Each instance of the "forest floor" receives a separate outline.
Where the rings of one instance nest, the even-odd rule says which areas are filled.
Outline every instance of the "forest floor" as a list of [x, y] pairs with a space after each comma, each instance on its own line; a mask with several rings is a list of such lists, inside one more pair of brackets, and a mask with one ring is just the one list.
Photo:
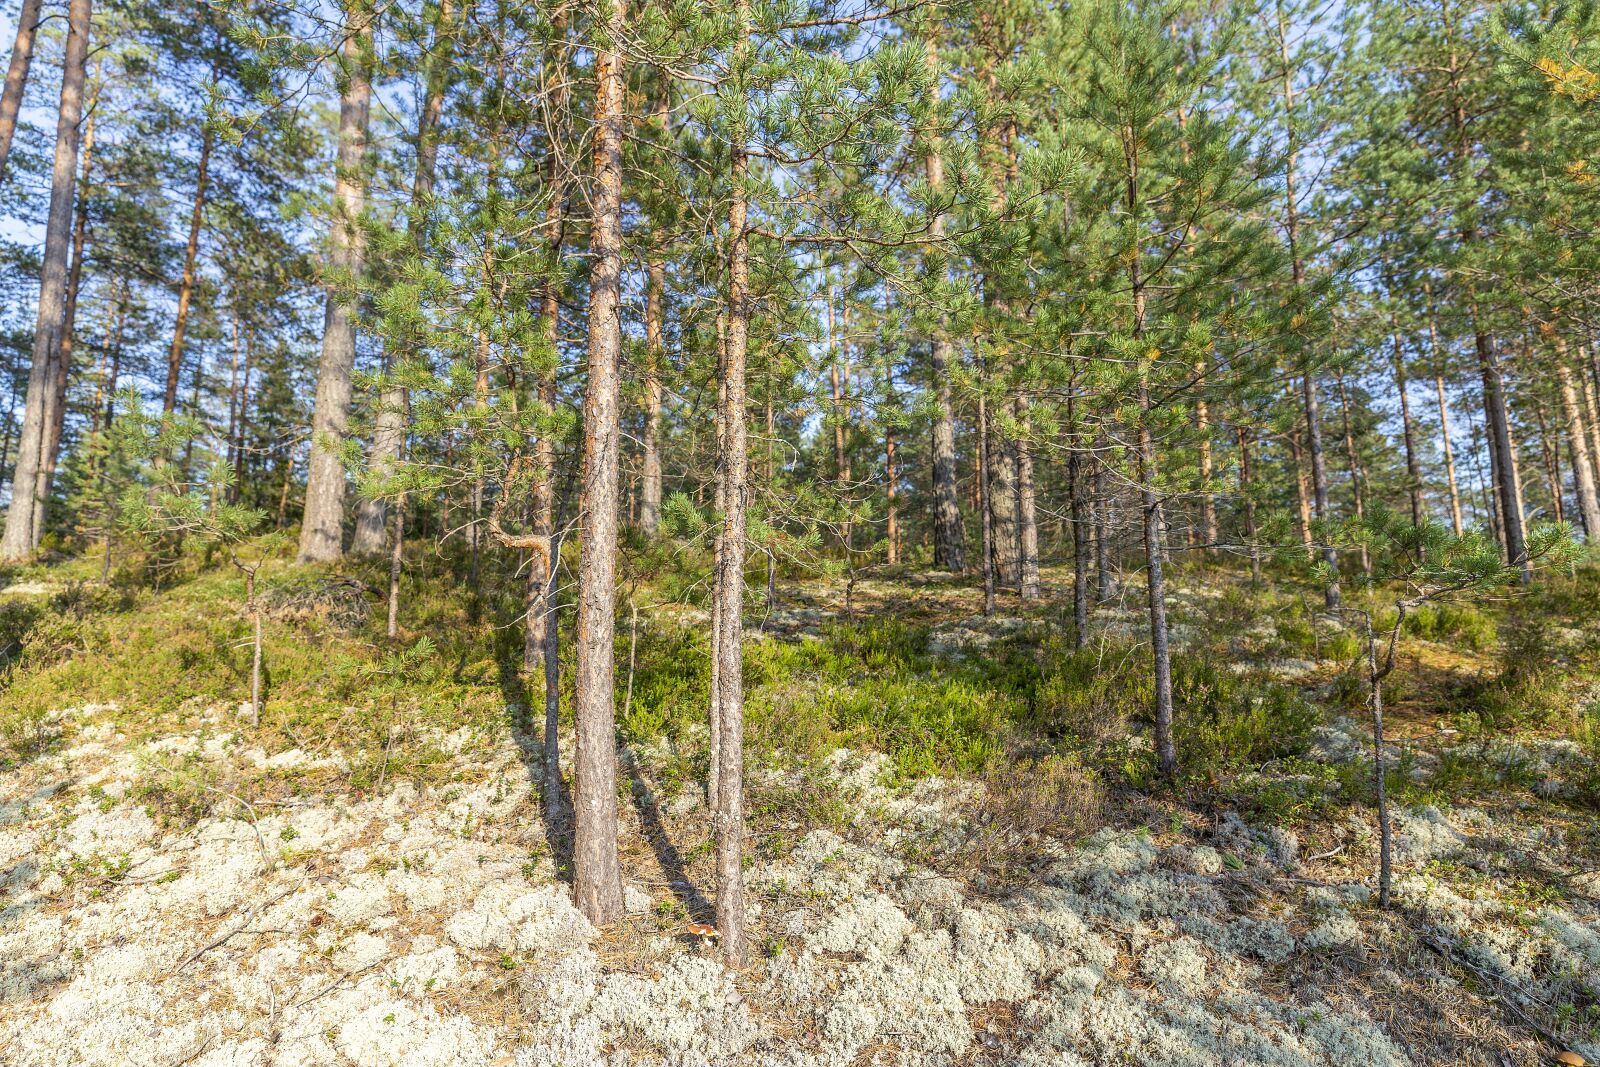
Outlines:
[[703, 616], [661, 576], [631, 587], [640, 621], [623, 612], [618, 647], [631, 688], [619, 696], [625, 919], [597, 931], [569, 904], [563, 835], [542, 825], [536, 780], [541, 756], [508, 655], [515, 628], [457, 620], [458, 607], [418, 586], [415, 632], [436, 640], [389, 653], [332, 585], [310, 587], [284, 567], [268, 651], [272, 686], [260, 725], [242, 708], [236, 578], [202, 571], [158, 593], [96, 594], [67, 567], [20, 572], [0, 595], [0, 623], [11, 625], [0, 826], [0, 1062], [17, 1067], [347, 1065], [378, 1067], [631, 1064], [910, 1065], [1536, 1065], [1567, 1048], [1600, 1062], [1600, 829], [1592, 573], [1523, 610], [1434, 616], [1406, 639], [1394, 689], [1395, 904], [1377, 908], [1369, 740], [1349, 666], [1359, 650], [1347, 630], [1225, 571], [1180, 573], [1174, 588], [1183, 780], [1154, 780], [1142, 710], [1139, 597], [1099, 606], [1089, 649], [1073, 654], [1060, 634], [1070, 577], [1051, 571], [1045, 604], [983, 618], [974, 589], [934, 575], [879, 576], [843, 583], [784, 583], [777, 611], [750, 613], [750, 966], [734, 973], [684, 931], [714, 896], [703, 774]]

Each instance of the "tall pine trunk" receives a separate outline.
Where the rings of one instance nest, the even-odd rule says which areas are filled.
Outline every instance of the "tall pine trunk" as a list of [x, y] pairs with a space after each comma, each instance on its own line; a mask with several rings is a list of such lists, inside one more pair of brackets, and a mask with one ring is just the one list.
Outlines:
[[[1280, 0], [1277, 6], [1277, 34], [1281, 64], [1281, 95], [1287, 138], [1285, 181], [1285, 223], [1293, 284], [1299, 290], [1305, 285], [1305, 269], [1299, 246], [1299, 223], [1296, 177], [1298, 143], [1294, 120], [1295, 96], [1288, 45], [1288, 33], [1282, 4]], [[1322, 438], [1318, 391], [1313, 369], [1308, 356], [1302, 353], [1298, 367], [1306, 429], [1306, 445], [1310, 466], [1312, 497], [1317, 521], [1326, 522], [1330, 517], [1328, 478]], [[1329, 577], [1324, 592], [1325, 607], [1330, 611], [1336, 611], [1341, 605], [1337, 550], [1329, 541], [1323, 545], [1321, 554]]]
[[[416, 162], [410, 201], [414, 212], [421, 211], [434, 186], [438, 146], [437, 133], [443, 111], [454, 39], [451, 0], [443, 0], [440, 6], [438, 27], [434, 35], [434, 54], [430, 57], [425, 94], [419, 114], [416, 138]], [[409, 402], [407, 389], [397, 381], [387, 379], [379, 395], [369, 466], [382, 477], [390, 477], [396, 469], [405, 443]], [[351, 552], [360, 555], [377, 555], [384, 551], [388, 527], [385, 500], [380, 497], [367, 497], [358, 502]], [[398, 354], [385, 346], [382, 366], [386, 375], [393, 375]], [[417, 233], [416, 214], [407, 223], [413, 237], [424, 236]], [[404, 531], [402, 523], [393, 524], [402, 536]]]
[[1600, 542], [1600, 494], [1597, 490], [1592, 458], [1573, 373], [1569, 364], [1566, 340], [1558, 338], [1555, 363], [1567, 436], [1572, 458], [1576, 495], [1587, 538], [1593, 542]]
[[48, 398], [46, 443], [38, 478], [33, 525], [38, 537], [46, 526], [46, 512], [59, 462], [65, 423], [67, 396], [73, 373], [77, 313], [83, 273], [88, 226], [88, 197], [93, 154], [95, 105], [99, 90], [99, 63], [97, 59], [93, 88], [89, 94], [83, 135], [80, 186], [76, 197], [70, 265], [65, 298], [65, 311], [53, 375], [54, 387]]
[[43, 531], [35, 526], [35, 505], [49, 429], [47, 403], [55, 388], [54, 371], [65, 322], [69, 251], [79, 147], [79, 126], [82, 119], [88, 43], [92, 13], [91, 0], [70, 0], [56, 143], [42, 267], [37, 322], [19, 453], [13, 476], [13, 491], [4, 536], [0, 541], [0, 559], [24, 560], [36, 549]]
[[349, 418], [356, 351], [356, 300], [350, 291], [363, 271], [363, 244], [359, 228], [365, 205], [365, 162], [370, 95], [367, 67], [368, 28], [354, 20], [365, 17], [351, 14], [343, 51], [344, 88], [341, 97], [338, 155], [334, 193], [335, 213], [331, 226], [328, 289], [326, 298], [322, 349], [313, 415], [304, 512], [298, 552], [300, 562], [332, 561], [341, 558], [346, 480], [341, 451]]
[[[1163, 549], [1163, 507], [1156, 485], [1156, 459], [1151, 429], [1152, 410], [1149, 387], [1149, 366], [1141, 357], [1137, 391], [1136, 453], [1139, 479], [1143, 538], [1147, 575], [1147, 600], [1151, 634], [1153, 677], [1153, 713], [1158, 769], [1163, 776], [1170, 777], [1176, 772], [1176, 756], [1172, 733], [1173, 704], [1169, 632], [1162, 565]], [[1134, 338], [1137, 346], [1144, 336], [1146, 320], [1146, 297], [1140, 249], [1136, 235], [1128, 255]], [[1140, 161], [1133, 131], [1124, 131], [1126, 206], [1129, 219], [1138, 220], [1143, 205], [1140, 195]]]
[[1450, 424], [1442, 361], [1439, 346], [1436, 316], [1433, 301], [1431, 282], [1424, 281], [1424, 291], [1429, 304], [1428, 317], [1429, 344], [1440, 423], [1440, 443], [1445, 462], [1450, 502], [1452, 526], [1455, 536], [1460, 537], [1464, 531], [1461, 503], [1450, 431]]
[[1261, 555], [1255, 509], [1250, 448], [1254, 432], [1241, 425], [1236, 432], [1239, 454], [1238, 486], [1243, 502], [1245, 529], [1252, 580], [1259, 581], [1261, 577]]
[[983, 595], [983, 612], [986, 617], [995, 612], [995, 588], [996, 584], [994, 543], [995, 532], [991, 502], [992, 495], [989, 424], [986, 399], [980, 390], [977, 403], [977, 422], [976, 431], [978, 455], [976, 482], [978, 489], [978, 505], [981, 518], [981, 539]]
[[[1526, 557], [1522, 495], [1512, 439], [1504, 379], [1494, 341], [1485, 328], [1478, 304], [1476, 287], [1469, 278], [1465, 283], [1466, 302], [1474, 335], [1474, 346], [1483, 389], [1487, 439], [1491, 462], [1491, 475], [1495, 483], [1501, 545], [1507, 562], [1517, 567], [1523, 585], [1531, 581], [1531, 567]], [[1467, 108], [1460, 89], [1461, 68], [1455, 43], [1456, 21], [1448, 8], [1443, 19], [1450, 44], [1446, 71], [1448, 86], [1448, 119], [1455, 136], [1453, 170], [1469, 190], [1471, 186], [1472, 147]], [[1468, 216], [1460, 228], [1461, 245], [1469, 250], [1478, 238], [1477, 229]]]
[[[536, 664], [542, 663], [544, 721], [542, 744], [542, 806], [547, 826], [566, 826], [568, 811], [563, 793], [559, 744], [560, 694], [560, 650], [556, 586], [560, 562], [560, 546], [556, 538], [555, 442], [548, 432], [540, 434], [534, 445], [534, 529], [544, 543], [529, 569], [523, 667], [533, 676]], [[547, 275], [542, 295], [541, 325], [549, 359], [538, 376], [537, 391], [540, 414], [549, 416], [558, 402], [556, 372], [559, 353], [562, 261], [566, 222], [566, 181], [559, 152], [551, 151], [545, 162], [545, 179], [550, 199], [546, 209]], [[565, 131], [569, 94], [564, 48], [550, 48], [543, 57], [544, 91], [552, 118], [548, 139], [554, 146]], [[552, 30], [563, 46], [569, 29], [564, 10], [558, 9]]]
[[1067, 395], [1067, 417], [1069, 452], [1067, 469], [1070, 525], [1071, 529], [1074, 577], [1073, 582], [1074, 648], [1081, 649], [1087, 645], [1090, 604], [1089, 577], [1089, 527], [1084, 504], [1085, 488], [1083, 453], [1079, 443], [1079, 427], [1077, 419], [1077, 380], [1075, 372], [1070, 380]]
[[639, 525], [645, 532], [653, 534], [659, 529], [663, 487], [660, 453], [660, 432], [663, 393], [662, 372], [666, 359], [663, 331], [663, 296], [665, 283], [664, 252], [659, 237], [653, 237], [647, 267], [646, 315], [646, 363], [644, 387], [644, 420], [642, 448]]
[[725, 961], [736, 968], [745, 964], [748, 949], [743, 903], [743, 728], [742, 645], [746, 510], [749, 496], [746, 413], [746, 364], [751, 306], [748, 255], [745, 112], [749, 105], [745, 87], [750, 16], [749, 0], [739, 0], [735, 9], [737, 39], [734, 48], [732, 79], [736, 82], [737, 115], [731, 145], [730, 175], [728, 308], [722, 396], [724, 514], [714, 593], [718, 603], [721, 637], [714, 652], [718, 659], [717, 715], [720, 731], [718, 798], [713, 815], [717, 880], [716, 916]]
[[3, 89], [0, 93], [0, 177], [4, 176], [6, 164], [13, 139], [33, 55], [36, 30], [39, 23], [42, 0], [23, 0], [18, 22], [17, 33]]
[[214, 143], [214, 131], [208, 122], [203, 128], [200, 154], [197, 162], [196, 183], [191, 205], [191, 211], [172, 340], [169, 349], [163, 398], [163, 413], [170, 414], [175, 411], [181, 378], [185, 340], [196, 279], [199, 248], [208, 189], [210, 160]]
[[[934, 504], [934, 561], [936, 566], [958, 572], [966, 569], [965, 542], [957, 482], [957, 463], [950, 369], [953, 358], [953, 348], [941, 323], [934, 326], [930, 343], [929, 365], [931, 390], [935, 401], [930, 437]], [[942, 138], [936, 121], [928, 134], [925, 159], [925, 176], [931, 197], [943, 196], [944, 178]], [[936, 27], [925, 37], [925, 70], [929, 83], [930, 105], [937, 109], [941, 69]], [[928, 223], [929, 239], [936, 246], [943, 238], [945, 231], [945, 214], [936, 207]]]
[[582, 545], [579, 576], [575, 679], [576, 765], [574, 892], [577, 908], [597, 927], [621, 917], [623, 905], [617, 842], [616, 750], [613, 652], [620, 464], [619, 360], [621, 353], [622, 199], [622, 156], [624, 92], [623, 58], [617, 48], [626, 28], [626, 0], [611, 0], [603, 5], [596, 39], [593, 172], [588, 323], [588, 361], [583, 420]]
[[1403, 345], [1396, 325], [1391, 318], [1392, 362], [1400, 405], [1407, 477], [1407, 489], [1413, 525], [1421, 525], [1424, 515], [1421, 472], [1408, 396]]
[[1014, 412], [1020, 429], [1015, 445], [1017, 460], [1017, 472], [1019, 599], [1025, 603], [1036, 601], [1041, 596], [1038, 531], [1035, 498], [1035, 476], [1032, 446], [1030, 439], [1031, 428], [1028, 397], [1019, 394], [1014, 400]]
[[[1355, 442], [1350, 414], [1350, 403], [1342, 370], [1336, 373], [1336, 385], [1339, 396], [1344, 443], [1351, 485], [1355, 516], [1359, 522], [1364, 518], [1364, 475]], [[1369, 550], [1363, 541], [1360, 549], [1363, 572], [1370, 576], [1372, 572], [1372, 562]]]
[[1203, 358], [1196, 365], [1195, 423], [1198, 436], [1199, 470], [1201, 482], [1201, 547], [1209, 554], [1219, 541], [1219, 527], [1215, 494], [1211, 486], [1215, 476], [1209, 410], [1205, 395], [1207, 363]]
[[[900, 534], [898, 508], [897, 436], [892, 423], [884, 427], [886, 509], [885, 518], [885, 533], [886, 563], [892, 567], [900, 562]], [[885, 351], [884, 388], [885, 400], [892, 410], [895, 400], [894, 371], [890, 355]], [[770, 416], [771, 406], [768, 402], [769, 422], [768, 433], [769, 443], [771, 437]], [[771, 476], [769, 471], [768, 477], [769, 485]]]

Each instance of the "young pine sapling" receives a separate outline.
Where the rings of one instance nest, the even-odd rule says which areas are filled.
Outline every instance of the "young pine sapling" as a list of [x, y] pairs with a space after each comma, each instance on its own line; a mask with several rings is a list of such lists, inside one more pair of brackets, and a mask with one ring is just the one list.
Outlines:
[[[1383, 685], [1396, 668], [1397, 643], [1408, 615], [1424, 604], [1442, 601], [1481, 601], [1517, 585], [1525, 561], [1503, 562], [1494, 539], [1479, 530], [1456, 535], [1451, 529], [1426, 517], [1418, 524], [1378, 503], [1348, 527], [1348, 538], [1355, 547], [1365, 547], [1372, 562], [1369, 603], [1386, 600], [1392, 616], [1385, 613], [1380, 626], [1372, 607], [1346, 606], [1345, 613], [1358, 619], [1363, 633], [1367, 706], [1373, 737], [1373, 777], [1380, 838], [1378, 906], [1389, 907], [1392, 881], [1392, 831], [1387, 808]], [[1565, 526], [1547, 523], [1529, 531], [1526, 566], [1558, 566], [1570, 559], [1574, 547]]]

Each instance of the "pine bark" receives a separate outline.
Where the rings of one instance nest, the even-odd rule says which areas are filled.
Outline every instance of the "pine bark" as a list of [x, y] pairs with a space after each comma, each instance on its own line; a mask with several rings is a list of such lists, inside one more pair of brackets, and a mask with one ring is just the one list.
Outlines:
[[[416, 163], [410, 199], [414, 213], [421, 211], [434, 187], [438, 147], [437, 133], [442, 117], [447, 78], [454, 42], [451, 21], [452, 5], [446, 0], [440, 5], [439, 28], [434, 37], [435, 46], [416, 135]], [[396, 469], [406, 440], [409, 394], [401, 383], [387, 379], [379, 395], [369, 467], [383, 478], [391, 477]], [[383, 552], [388, 534], [387, 505], [382, 497], [365, 497], [358, 503], [351, 552], [358, 555], [376, 555]], [[395, 369], [396, 353], [385, 347], [383, 371], [391, 376]], [[408, 223], [408, 228], [416, 238], [416, 215]], [[403, 536], [403, 524], [392, 524]]]
[[[934, 503], [934, 565], [957, 573], [966, 569], [964, 532], [957, 481], [957, 464], [950, 370], [953, 348], [941, 324], [934, 327], [930, 341], [929, 365], [935, 405], [930, 436]], [[928, 135], [925, 162], [925, 176], [931, 195], [936, 198], [942, 195], [944, 180], [942, 137], [934, 130]], [[930, 84], [931, 104], [937, 106], [940, 73], [939, 46], [936, 29], [925, 39], [925, 68]], [[945, 236], [944, 212], [936, 210], [929, 221], [929, 239], [936, 245]]]
[[[719, 787], [714, 820], [717, 881], [716, 917], [725, 961], [732, 967], [744, 966], [748, 953], [743, 894], [743, 729], [742, 644], [746, 514], [749, 494], [746, 413], [746, 370], [750, 306], [746, 188], [748, 164], [743, 131], [743, 109], [748, 106], [741, 87], [737, 105], [741, 109], [731, 146], [731, 196], [728, 221], [729, 258], [728, 323], [723, 389], [724, 456], [721, 466], [725, 486], [722, 543], [714, 592], [719, 604], [722, 636], [715, 653], [719, 656], [718, 716], [720, 724]], [[749, 0], [739, 0], [735, 11], [740, 38], [735, 46], [735, 80], [744, 78], [750, 19]]]
[[1017, 455], [1014, 442], [996, 430], [991, 416], [986, 447], [988, 470], [988, 506], [993, 532], [991, 547], [996, 585], [1015, 589], [1020, 587], [1020, 534], [1017, 483]]
[[[884, 431], [885, 465], [886, 513], [885, 533], [886, 563], [890, 566], [896, 566], [900, 560], [899, 542], [900, 538], [898, 503], [897, 435], [890, 425]], [[895, 391], [893, 369], [886, 354], [884, 384], [886, 400], [892, 403]], [[768, 434], [770, 439], [771, 432], [769, 427]]]
[[1419, 526], [1423, 523], [1424, 511], [1422, 491], [1422, 478], [1408, 396], [1403, 347], [1399, 333], [1391, 320], [1392, 360], [1402, 419], [1403, 441], [1407, 474], [1407, 489], [1413, 526]]
[[647, 270], [646, 317], [646, 365], [644, 387], [645, 416], [642, 438], [642, 449], [639, 526], [647, 533], [653, 534], [659, 529], [663, 490], [659, 440], [662, 411], [662, 372], [666, 359], [663, 331], [663, 297], [665, 282], [664, 255], [659, 238], [653, 238]]
[[1028, 398], [1020, 394], [1014, 399], [1014, 412], [1019, 428], [1019, 435], [1015, 443], [1017, 462], [1017, 487], [1019, 598], [1024, 604], [1038, 600], [1042, 592], [1039, 568], [1039, 549], [1035, 492], [1035, 477]]
[[[556, 585], [560, 561], [556, 538], [555, 441], [545, 432], [534, 442], [534, 529], [544, 543], [529, 569], [524, 657], [525, 669], [532, 675], [536, 663], [543, 662], [544, 726], [542, 753], [542, 800], [546, 823], [551, 826], [566, 826], [568, 812], [563, 794], [559, 742], [560, 692], [560, 650]], [[540, 410], [545, 416], [553, 412], [558, 401], [556, 374], [560, 333], [561, 270], [566, 221], [566, 182], [557, 151], [548, 153], [545, 176], [550, 199], [546, 209], [547, 247], [547, 278], [542, 296], [541, 323], [549, 361], [538, 376], [537, 389]], [[562, 53], [554, 49], [544, 54], [544, 75], [555, 80], [545, 88], [553, 121], [549, 138], [553, 146], [564, 129], [569, 96]], [[564, 10], [559, 9], [552, 29], [564, 43], [568, 26]]]
[[[1138, 419], [1136, 430], [1136, 450], [1139, 480], [1144, 550], [1147, 572], [1147, 600], [1151, 635], [1153, 674], [1153, 712], [1158, 769], [1163, 776], [1172, 777], [1178, 764], [1172, 735], [1173, 703], [1170, 650], [1163, 570], [1163, 506], [1156, 484], [1156, 459], [1151, 429], [1151, 408], [1148, 367], [1141, 363], [1137, 389]], [[1128, 274], [1133, 314], [1133, 336], [1136, 342], [1143, 339], [1146, 321], [1146, 294], [1139, 247], [1136, 242], [1130, 249]], [[1131, 135], [1125, 135], [1126, 205], [1129, 218], [1137, 219], [1141, 211], [1139, 156]]]
[[1452, 526], [1455, 536], [1460, 537], [1464, 531], [1461, 503], [1450, 431], [1450, 421], [1432, 292], [1431, 282], [1424, 282], [1424, 291], [1429, 302], [1428, 321], [1430, 352], [1433, 367], [1436, 396], [1440, 420], [1441, 448], [1445, 462], [1450, 501]]
[[92, 13], [91, 0], [71, 0], [68, 13], [69, 26], [65, 50], [54, 161], [42, 267], [37, 323], [19, 453], [13, 476], [13, 491], [4, 536], [0, 541], [0, 559], [25, 560], [37, 547], [43, 531], [35, 525], [35, 506], [49, 428], [47, 405], [56, 386], [54, 375], [65, 321], [69, 247], [76, 187], [80, 123], [82, 119], [88, 43]]
[[1089, 527], [1084, 498], [1085, 494], [1083, 453], [1079, 446], [1077, 414], [1077, 383], [1075, 374], [1069, 385], [1067, 396], [1067, 418], [1069, 437], [1069, 451], [1067, 471], [1070, 526], [1071, 530], [1074, 578], [1073, 582], [1074, 648], [1081, 649], [1087, 646], [1089, 619]]
[[[1522, 495], [1512, 439], [1504, 379], [1495, 343], [1484, 328], [1475, 287], [1469, 279], [1465, 284], [1467, 304], [1474, 332], [1474, 347], [1483, 388], [1487, 436], [1500, 520], [1500, 539], [1506, 561], [1517, 567], [1522, 584], [1531, 582], [1531, 567], [1526, 557]], [[1443, 19], [1450, 45], [1446, 74], [1449, 84], [1448, 117], [1455, 140], [1453, 161], [1457, 174], [1464, 177], [1471, 164], [1472, 148], [1466, 105], [1459, 86], [1461, 70], [1455, 44], [1456, 23], [1447, 8]], [[1459, 230], [1463, 246], [1470, 248], [1478, 237], [1475, 227], [1469, 220]]]
[[1585, 424], [1578, 398], [1574, 375], [1568, 362], [1566, 341], [1557, 339], [1556, 369], [1569, 446], [1573, 460], [1575, 489], [1580, 512], [1588, 540], [1600, 542], [1600, 492], [1597, 487]]
[[1578, 350], [1578, 366], [1576, 372], [1587, 418], [1589, 437], [1590, 455], [1593, 462], [1596, 482], [1600, 485], [1600, 399], [1600, 361], [1596, 361], [1587, 346], [1579, 345]]
[[[1351, 485], [1355, 516], [1359, 522], [1364, 517], [1364, 475], [1355, 442], [1350, 414], [1350, 404], [1342, 371], [1336, 374], [1336, 383], [1339, 396], [1344, 443]], [[1363, 542], [1361, 549], [1361, 559], [1363, 570], [1368, 575], [1372, 574], [1371, 554]]]
[[76, 198], [70, 264], [65, 297], [65, 309], [59, 347], [55, 357], [54, 384], [46, 414], [47, 436], [38, 479], [33, 522], [37, 537], [46, 527], [47, 508], [59, 462], [65, 423], [67, 394], [72, 377], [75, 354], [76, 319], [83, 272], [88, 231], [88, 195], [93, 155], [95, 102], [98, 96], [99, 64], [97, 60], [94, 89], [90, 91], [84, 125], [80, 187]]
[[331, 273], [326, 299], [322, 349], [313, 415], [304, 512], [297, 558], [303, 563], [332, 561], [341, 558], [346, 480], [341, 451], [350, 412], [356, 345], [355, 301], [346, 291], [362, 273], [364, 260], [359, 224], [365, 205], [365, 161], [371, 88], [366, 67], [367, 27], [350, 24], [344, 47], [345, 86], [341, 95], [338, 157], [334, 192], [335, 214], [331, 228], [329, 265]]
[[[1297, 138], [1293, 117], [1295, 100], [1284, 12], [1280, 1], [1277, 8], [1277, 30], [1282, 68], [1281, 92], [1287, 135], [1285, 219], [1293, 282], [1297, 289], [1304, 287], [1305, 277], [1304, 263], [1299, 249], [1299, 222], [1296, 186]], [[1320, 522], [1326, 522], [1330, 515], [1328, 480], [1322, 437], [1317, 385], [1309, 359], [1302, 353], [1299, 369], [1315, 517]], [[1324, 543], [1321, 554], [1330, 578], [1324, 590], [1325, 607], [1330, 611], [1338, 610], [1342, 600], [1338, 577], [1338, 560], [1336, 548], [1330, 543]]]
[[994, 543], [995, 533], [991, 500], [992, 495], [989, 424], [986, 399], [980, 391], [977, 402], [977, 422], [976, 431], [978, 455], [976, 482], [978, 489], [978, 505], [981, 518], [981, 539], [983, 594], [983, 612], [986, 617], [994, 613], [996, 604], [996, 584]]
[[617, 844], [617, 795], [613, 645], [614, 641], [620, 464], [619, 362], [621, 353], [622, 203], [622, 156], [624, 89], [623, 58], [616, 46], [626, 30], [626, 0], [612, 0], [602, 7], [603, 24], [596, 43], [593, 172], [588, 324], [588, 374], [585, 391], [582, 502], [583, 540], [579, 570], [574, 709], [576, 721], [574, 891], [576, 906], [597, 927], [622, 917], [622, 886]]
[[23, 0], [18, 22], [17, 33], [3, 89], [0, 93], [0, 179], [4, 176], [10, 148], [13, 140], [32, 60], [37, 27], [40, 21], [42, 0]]
[[1254, 432], [1241, 425], [1237, 431], [1239, 458], [1238, 485], [1243, 502], [1245, 529], [1252, 579], [1259, 582], [1261, 576], [1261, 553], [1257, 528], [1252, 480], [1251, 455], [1250, 449]]
[[175, 412], [181, 379], [185, 338], [196, 281], [199, 246], [203, 225], [208, 187], [210, 160], [214, 143], [214, 131], [208, 122], [203, 128], [200, 154], [197, 163], [195, 192], [192, 199], [190, 221], [185, 248], [184, 263], [179, 285], [177, 310], [172, 341], [169, 350], [163, 398], [163, 414]]
[[1219, 526], [1215, 494], [1211, 486], [1215, 475], [1209, 410], [1205, 395], [1207, 364], [1203, 359], [1196, 364], [1196, 386], [1195, 419], [1198, 436], [1199, 470], [1201, 481], [1201, 528], [1200, 533], [1203, 550], [1209, 554], [1219, 541]]

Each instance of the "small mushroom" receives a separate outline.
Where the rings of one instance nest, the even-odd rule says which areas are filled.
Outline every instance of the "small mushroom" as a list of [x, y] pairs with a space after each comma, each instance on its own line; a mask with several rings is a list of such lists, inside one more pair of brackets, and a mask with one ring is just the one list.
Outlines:
[[1567, 1067], [1584, 1067], [1587, 1063], [1586, 1059], [1578, 1052], [1570, 1051], [1563, 1051], [1555, 1057], [1556, 1062]]
[[713, 925], [701, 923], [692, 923], [687, 926], [687, 933], [700, 939], [702, 947], [711, 947], [716, 939], [720, 937], [720, 933]]

